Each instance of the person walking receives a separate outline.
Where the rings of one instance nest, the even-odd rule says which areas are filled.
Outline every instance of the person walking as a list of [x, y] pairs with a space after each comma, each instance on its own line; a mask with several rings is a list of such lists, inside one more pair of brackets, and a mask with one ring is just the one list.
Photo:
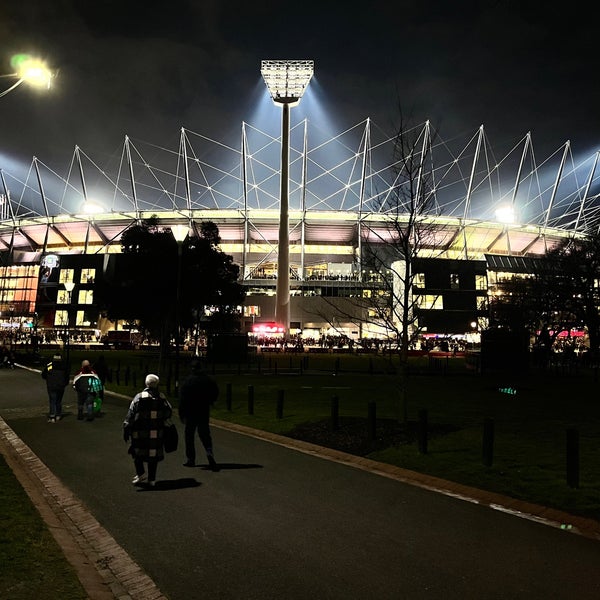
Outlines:
[[62, 418], [62, 402], [65, 389], [69, 382], [69, 372], [66, 364], [62, 359], [61, 354], [56, 354], [51, 361], [42, 369], [41, 376], [46, 382], [49, 404], [49, 408], [48, 423], [55, 423]]
[[[164, 459], [163, 439], [165, 423], [172, 416], [172, 407], [165, 396], [158, 390], [159, 378], [156, 374], [148, 374], [145, 379], [145, 388], [133, 398], [123, 424], [123, 437], [126, 443], [131, 440], [129, 451], [133, 459], [136, 473], [131, 482], [135, 485], [143, 484], [147, 478], [149, 486], [154, 487], [156, 482], [157, 464]], [[145, 462], [148, 470], [147, 476], [145, 470]]]
[[193, 361], [191, 372], [182, 382], [179, 391], [179, 406], [178, 410], [180, 418], [184, 425], [184, 433], [186, 460], [183, 466], [194, 467], [196, 459], [195, 444], [196, 431], [204, 447], [210, 468], [214, 471], [218, 471], [218, 466], [214, 457], [213, 446], [209, 423], [210, 409], [217, 399], [219, 392], [218, 386], [214, 379], [202, 371], [199, 361]]
[[103, 388], [102, 383], [99, 376], [92, 368], [89, 360], [83, 360], [81, 364], [81, 368], [75, 375], [73, 379], [73, 387], [77, 393], [77, 405], [78, 409], [77, 416], [77, 420], [83, 420], [85, 411], [86, 421], [93, 421], [95, 416], [94, 403], [97, 396], [99, 396]]

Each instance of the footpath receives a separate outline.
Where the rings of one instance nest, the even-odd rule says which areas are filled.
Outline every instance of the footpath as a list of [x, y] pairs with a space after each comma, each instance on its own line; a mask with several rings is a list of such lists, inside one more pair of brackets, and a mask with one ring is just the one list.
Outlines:
[[[308, 565], [291, 550], [290, 565], [278, 563], [279, 572], [264, 573], [265, 557], [257, 557], [267, 526], [285, 537], [287, 523], [306, 501], [300, 494], [318, 496], [308, 515], [320, 531], [332, 527], [326, 482], [312, 483], [319, 478], [318, 467], [324, 460], [352, 468], [336, 474], [345, 484], [356, 470], [483, 508], [490, 513], [501, 513], [598, 542], [600, 538], [600, 523], [538, 506], [285, 437], [219, 421], [212, 422], [223, 472], [214, 474], [201, 468], [191, 475], [184, 468], [159, 465], [157, 492], [133, 494], [128, 480], [133, 468], [127, 461], [118, 428], [130, 398], [107, 392], [106, 416], [93, 423], [77, 422], [73, 413], [74, 395], [68, 391], [65, 398], [66, 418], [57, 424], [45, 423], [46, 397], [37, 371], [18, 369], [2, 374], [2, 394], [0, 398], [0, 450], [77, 573], [90, 599], [94, 600], [202, 597], [200, 591], [191, 593], [183, 572], [189, 569], [174, 556], [166, 556], [160, 545], [167, 547], [174, 521], [185, 520], [191, 501], [195, 509], [188, 528], [179, 526], [173, 544], [183, 556], [196, 552], [201, 543], [232, 555], [223, 563], [247, 565], [246, 576], [268, 578], [273, 598], [296, 597], [285, 592], [293, 586], [294, 570], [305, 571]], [[236, 592], [238, 584], [224, 565], [221, 570], [216, 559], [202, 554], [191, 564], [198, 565], [198, 584], [215, 598], [265, 597], [264, 592], [251, 593], [252, 579]], [[150, 518], [171, 523], [156, 546], [144, 538], [144, 523]], [[239, 518], [240, 539], [222, 549], [211, 530], [230, 533]], [[291, 477], [284, 497], [291, 499], [290, 507], [278, 508], [284, 472], [293, 471], [303, 481], [295, 486]], [[297, 597], [306, 594], [306, 588], [320, 591], [315, 597], [338, 598], [337, 591], [323, 592], [331, 583], [303, 583]], [[235, 462], [231, 458], [249, 451], [246, 440], [256, 439], [267, 446], [250, 450], [261, 462]], [[214, 504], [190, 495], [200, 486], [215, 489]], [[234, 474], [239, 476], [227, 486], [216, 487], [209, 478]], [[365, 582], [366, 595], [353, 597], [395, 597], [392, 592], [375, 595], [377, 584]], [[253, 509], [250, 497], [260, 503], [260, 495], [269, 506], [266, 518]], [[282, 470], [276, 480], [261, 478], [266, 466]], [[257, 549], [239, 548], [249, 535], [257, 538]], [[280, 463], [268, 463], [278, 448], [287, 450]], [[368, 512], [364, 529], [376, 526], [376, 517]], [[308, 546], [331, 543], [319, 535]], [[242, 525], [252, 520], [250, 534], [241, 534]], [[251, 487], [249, 495], [239, 506], [235, 501]], [[270, 500], [271, 487], [276, 485], [277, 501]], [[141, 562], [148, 564], [155, 577], [151, 579]], [[318, 462], [303, 463], [301, 456], [316, 458]], [[597, 578], [591, 587], [595, 595], [600, 584]], [[599, 545], [590, 548], [595, 561]], [[381, 590], [392, 590], [395, 584], [391, 581]], [[220, 515], [218, 507], [227, 506], [226, 514]], [[403, 535], [409, 535], [410, 528], [404, 523]], [[209, 514], [208, 519], [197, 521], [204, 512]], [[319, 575], [312, 560], [314, 577]], [[385, 505], [397, 502], [393, 496]], [[284, 542], [279, 550], [288, 552]], [[132, 548], [134, 557], [123, 546]], [[177, 490], [177, 495], [162, 493]], [[448, 591], [448, 583], [439, 582]], [[117, 538], [108, 530], [118, 531]]]

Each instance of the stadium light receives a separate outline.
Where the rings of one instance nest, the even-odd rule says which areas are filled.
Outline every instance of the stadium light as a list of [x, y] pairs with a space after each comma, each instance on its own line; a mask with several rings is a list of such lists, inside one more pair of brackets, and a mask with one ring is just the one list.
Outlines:
[[290, 318], [290, 285], [289, 262], [289, 141], [290, 133], [290, 108], [298, 104], [309, 83], [314, 71], [314, 62], [307, 60], [262, 60], [261, 65], [261, 73], [270, 95], [275, 104], [282, 107], [281, 143], [280, 205], [277, 275], [275, 309], [275, 321], [284, 325], [286, 338], [289, 330]]
[[0, 97], [6, 95], [24, 82], [36, 87], [49, 89], [54, 74], [46, 65], [44, 61], [32, 57], [26, 54], [19, 54], [11, 57], [11, 65], [16, 72], [0, 76], [2, 78], [7, 78], [18, 79], [15, 83], [7, 89], [0, 93]]

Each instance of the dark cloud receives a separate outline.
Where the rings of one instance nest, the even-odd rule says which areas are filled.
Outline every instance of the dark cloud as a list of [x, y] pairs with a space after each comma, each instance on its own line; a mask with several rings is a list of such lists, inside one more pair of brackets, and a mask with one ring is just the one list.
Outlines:
[[483, 123], [487, 130], [509, 145], [531, 130], [539, 143], [554, 149], [568, 139], [584, 147], [598, 145], [596, 110], [600, 100], [595, 74], [594, 31], [590, 17], [562, 7], [507, 0], [492, 2], [370, 2], [358, 7], [347, 3], [307, 1], [292, 5], [260, 0], [251, 3], [192, 0], [162, 0], [90, 2], [86, 0], [9, 0], [0, 5], [0, 62], [4, 73], [10, 72], [10, 54], [25, 51], [43, 57], [59, 71], [53, 91], [46, 96], [21, 88], [0, 99], [3, 117], [1, 152], [26, 157], [38, 155], [50, 161], [69, 154], [76, 143], [106, 160], [119, 149], [125, 134], [160, 143], [176, 143], [181, 126], [216, 136], [236, 129], [251, 112], [250, 96], [260, 75], [260, 60], [267, 58], [313, 58], [319, 83], [329, 100], [335, 122], [351, 126], [369, 116], [386, 129], [396, 121], [399, 103], [418, 122], [429, 119], [449, 136], [460, 130], [475, 130]]

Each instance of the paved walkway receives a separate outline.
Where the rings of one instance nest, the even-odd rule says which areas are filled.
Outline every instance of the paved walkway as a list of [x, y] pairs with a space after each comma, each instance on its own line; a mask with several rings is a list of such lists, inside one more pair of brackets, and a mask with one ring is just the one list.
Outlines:
[[[88, 510], [82, 501], [73, 494], [0, 416], [0, 450], [76, 571], [91, 600], [166, 598], [157, 585]], [[382, 477], [414, 486], [543, 524], [553, 528], [561, 529], [600, 542], [600, 524], [595, 521], [574, 516], [541, 506], [523, 502], [377, 462], [300, 441], [234, 424], [213, 420], [213, 427], [253, 438], [328, 461], [332, 461]], [[26, 406], [14, 408], [1, 401], [0, 409], [5, 408], [5, 416], [26, 416], [27, 411], [39, 414], [39, 409]], [[124, 407], [128, 398], [122, 397]]]

